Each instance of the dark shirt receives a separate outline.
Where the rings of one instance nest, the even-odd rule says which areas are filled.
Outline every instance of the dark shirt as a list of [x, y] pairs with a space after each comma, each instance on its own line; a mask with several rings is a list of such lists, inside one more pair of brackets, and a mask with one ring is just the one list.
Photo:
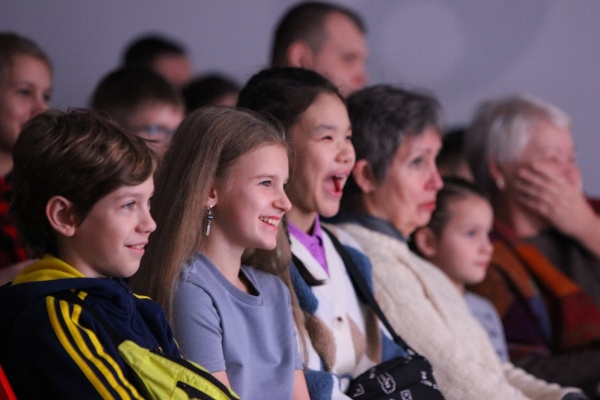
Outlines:
[[24, 247], [19, 239], [16, 227], [13, 220], [8, 214], [8, 209], [13, 197], [12, 182], [12, 173], [7, 176], [0, 179], [0, 268], [6, 267], [16, 263], [27, 259], [27, 255]]

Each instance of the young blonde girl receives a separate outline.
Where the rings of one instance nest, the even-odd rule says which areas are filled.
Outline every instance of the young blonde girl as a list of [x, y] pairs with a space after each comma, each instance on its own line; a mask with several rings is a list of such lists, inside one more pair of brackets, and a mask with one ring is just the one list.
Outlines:
[[31, 117], [48, 108], [49, 102], [52, 95], [52, 68], [50, 60], [46, 53], [32, 40], [12, 32], [0, 32], [0, 285], [10, 281], [23, 269], [34, 260], [29, 260], [24, 245], [18, 237], [14, 222], [7, 214], [8, 205], [13, 197], [12, 180], [13, 160], [12, 156], [13, 148], [23, 126]]
[[[289, 171], [287, 148], [281, 132], [268, 121], [249, 112], [213, 107], [198, 110], [187, 117], [175, 133], [157, 177], [153, 213], [159, 227], [151, 238], [139, 272], [131, 283], [139, 291], [149, 295], [163, 305], [176, 333], [182, 354], [202, 365], [235, 391], [242, 399], [309, 399], [298, 352], [288, 290], [279, 278], [259, 270], [242, 264], [242, 256], [253, 249], [270, 250], [276, 248], [279, 224], [291, 205], [284, 191]], [[265, 267], [273, 264], [266, 259]]]
[[507, 346], [501, 321], [495, 308], [488, 300], [465, 289], [465, 286], [480, 283], [485, 277], [491, 258], [493, 249], [489, 237], [493, 221], [493, 212], [489, 200], [485, 194], [477, 185], [458, 177], [449, 177], [444, 179], [444, 185], [437, 195], [436, 208], [428, 225], [417, 230], [413, 235], [414, 250], [443, 271], [464, 295], [470, 309], [487, 331], [494, 346], [502, 361], [508, 361]]

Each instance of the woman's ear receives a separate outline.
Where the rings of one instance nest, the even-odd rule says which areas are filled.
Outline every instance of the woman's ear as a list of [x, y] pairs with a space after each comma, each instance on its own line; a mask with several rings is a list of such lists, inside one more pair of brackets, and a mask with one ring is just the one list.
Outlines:
[[419, 250], [425, 257], [430, 258], [434, 257], [437, 253], [437, 239], [433, 231], [428, 227], [424, 227], [417, 229], [413, 235], [413, 238], [416, 246]]
[[364, 159], [359, 159], [361, 160], [356, 161], [355, 165], [352, 171], [353, 177], [356, 183], [363, 193], [366, 194], [373, 192], [376, 186], [368, 161]]
[[78, 220], [73, 203], [61, 196], [54, 196], [47, 201], [46, 208], [46, 216], [52, 228], [57, 232], [64, 236], [69, 237], [74, 235], [78, 222]]
[[490, 161], [488, 165], [488, 169], [491, 177], [495, 185], [499, 190], [503, 190], [506, 186], [506, 182], [505, 175], [503, 168], [494, 161]]

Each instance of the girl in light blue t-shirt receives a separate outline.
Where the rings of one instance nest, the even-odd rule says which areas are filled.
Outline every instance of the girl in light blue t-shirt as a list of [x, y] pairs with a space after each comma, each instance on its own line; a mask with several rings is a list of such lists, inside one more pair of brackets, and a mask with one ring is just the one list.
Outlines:
[[[289, 291], [279, 277], [242, 264], [242, 257], [257, 249], [271, 250], [277, 247], [280, 221], [291, 206], [284, 189], [289, 173], [288, 152], [283, 133], [270, 122], [254, 113], [224, 108], [211, 107], [198, 110], [185, 119], [174, 135], [157, 177], [156, 190], [152, 205], [158, 228], [151, 238], [139, 272], [132, 283], [138, 289], [159, 301], [171, 320], [182, 355], [206, 368], [244, 399], [309, 399], [301, 362], [299, 358]], [[274, 260], [263, 257], [265, 267]]]

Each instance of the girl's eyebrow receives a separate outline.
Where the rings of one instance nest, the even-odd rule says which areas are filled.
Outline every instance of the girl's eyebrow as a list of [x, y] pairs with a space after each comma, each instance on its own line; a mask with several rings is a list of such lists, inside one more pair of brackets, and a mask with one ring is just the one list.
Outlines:
[[[338, 130], [336, 126], [335, 125], [327, 124], [318, 124], [314, 129], [314, 131], [320, 131], [324, 130], [328, 131], [333, 130]], [[349, 126], [346, 129], [346, 131], [351, 130], [351, 125], [347, 125]]]
[[259, 174], [252, 177], [252, 179], [265, 179], [263, 178], [275, 179], [279, 178], [279, 175], [275, 174], [263, 173], [265, 174]]
[[35, 82], [25, 79], [19, 79], [14, 81], [14, 83], [18, 85], [24, 84], [30, 86], [34, 86], [36, 85]]
[[336, 129], [334, 125], [326, 124], [318, 124], [314, 129], [315, 131], [330, 130], [334, 130]]

